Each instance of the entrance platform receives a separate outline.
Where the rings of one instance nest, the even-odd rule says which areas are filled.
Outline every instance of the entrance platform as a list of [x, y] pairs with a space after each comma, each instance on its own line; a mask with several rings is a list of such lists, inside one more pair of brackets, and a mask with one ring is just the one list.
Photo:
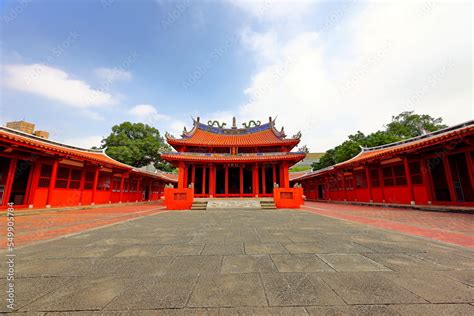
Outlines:
[[206, 210], [233, 209], [243, 209], [247, 210], [252, 209], [262, 209], [262, 204], [267, 205], [273, 203], [273, 198], [196, 198], [193, 202], [201, 204], [207, 203]]

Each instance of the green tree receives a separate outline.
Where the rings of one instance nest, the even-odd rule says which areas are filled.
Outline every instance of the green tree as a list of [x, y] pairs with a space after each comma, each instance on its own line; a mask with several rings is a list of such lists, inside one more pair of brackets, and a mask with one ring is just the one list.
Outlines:
[[415, 114], [413, 111], [405, 111], [396, 116], [391, 117], [393, 121], [386, 126], [386, 131], [391, 134], [399, 137], [402, 139], [414, 137], [422, 135], [425, 133], [431, 132], [447, 127], [446, 125], [442, 124], [442, 118], [434, 118], [429, 115], [424, 114], [424, 115]]
[[321, 158], [319, 162], [313, 163], [312, 168], [318, 170], [351, 159], [361, 151], [361, 147], [371, 147], [383, 145], [395, 142], [404, 139], [418, 136], [428, 132], [432, 132], [446, 127], [442, 122], [442, 118], [433, 118], [428, 115], [420, 115], [416, 114], [412, 111], [408, 111], [392, 117], [392, 122], [386, 125], [384, 130], [379, 131], [366, 135], [359, 131], [355, 134], [348, 136], [348, 139], [341, 144], [327, 151]]
[[101, 148], [106, 148], [106, 154], [115, 159], [123, 163], [136, 167], [142, 167], [152, 163], [157, 169], [165, 171], [172, 171], [173, 167], [169, 164], [161, 159], [161, 153], [171, 150], [157, 129], [146, 124], [139, 123], [124, 122], [112, 127], [112, 133], [107, 137], [102, 140]]

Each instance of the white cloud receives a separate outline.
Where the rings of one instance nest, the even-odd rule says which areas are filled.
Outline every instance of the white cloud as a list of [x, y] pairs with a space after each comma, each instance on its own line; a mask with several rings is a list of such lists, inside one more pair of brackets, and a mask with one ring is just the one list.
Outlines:
[[158, 112], [154, 106], [147, 104], [138, 104], [140, 105], [136, 105], [128, 111], [133, 117], [141, 122], [148, 123], [152, 123], [163, 120], [167, 120], [170, 119], [169, 116], [162, 114], [158, 113]]
[[235, 6], [256, 17], [263, 20], [268, 20], [289, 19], [298, 17], [308, 12], [309, 7], [319, 1], [313, 0], [282, 1], [262, 0], [233, 0], [232, 2]]
[[85, 108], [114, 104], [115, 100], [111, 94], [91, 88], [90, 85], [83, 81], [71, 78], [71, 76], [63, 70], [42, 64], [10, 64], [2, 67], [1, 85], [12, 89], [37, 95], [61, 102], [72, 107]]
[[128, 71], [118, 68], [108, 68], [103, 67], [95, 69], [95, 73], [99, 79], [100, 79], [105, 82], [109, 82], [110, 83], [118, 81], [124, 81], [129, 80], [132, 78], [132, 74]]
[[259, 33], [245, 30], [243, 42], [261, 63], [244, 92], [250, 101], [239, 108], [239, 119], [265, 118], [278, 113], [280, 123], [285, 125], [285, 130], [290, 134], [299, 130], [303, 132], [302, 143], [307, 143], [312, 151], [323, 151], [343, 141], [347, 135], [356, 131], [371, 132], [381, 128], [394, 115], [406, 110], [411, 110], [445, 118], [447, 125], [473, 119], [472, 96], [472, 51], [471, 8], [469, 3], [439, 3], [435, 2], [392, 3], [371, 3], [348, 13], [324, 34], [315, 32], [309, 27], [301, 27], [291, 36], [282, 37], [272, 26]]
[[102, 136], [87, 136], [85, 137], [79, 137], [67, 138], [61, 141], [63, 143], [74, 146], [82, 148], [89, 149], [93, 147], [94, 146], [99, 147], [101, 144]]

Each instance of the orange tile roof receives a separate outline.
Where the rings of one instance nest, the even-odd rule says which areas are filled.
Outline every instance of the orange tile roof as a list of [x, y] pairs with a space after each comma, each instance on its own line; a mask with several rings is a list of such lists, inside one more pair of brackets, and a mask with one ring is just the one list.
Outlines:
[[14, 145], [42, 151], [49, 154], [62, 156], [83, 161], [89, 161], [135, 172], [144, 175], [151, 176], [169, 181], [176, 181], [175, 176], [164, 172], [152, 173], [146, 172], [115, 160], [101, 150], [84, 149], [48, 140], [18, 131], [4, 127], [0, 127], [0, 141], [5, 142], [10, 145]]
[[283, 130], [279, 131], [275, 130], [275, 120], [270, 119], [269, 123], [261, 124], [260, 121], [251, 127], [247, 126], [244, 128], [238, 128], [234, 125], [231, 129], [220, 126], [208, 125], [199, 122], [199, 118], [194, 121], [193, 129], [189, 132], [185, 130], [183, 133], [182, 138], [178, 139], [166, 133], [166, 138], [169, 144], [173, 146], [180, 146], [184, 145], [197, 146], [212, 146], [216, 147], [239, 146], [275, 146], [286, 145], [294, 147], [299, 143], [299, 137], [295, 138], [287, 138]]
[[176, 139], [170, 138], [166, 139], [170, 145], [183, 145], [206, 146], [215, 146], [219, 147], [226, 146], [248, 146], [271, 145], [296, 145], [300, 141], [297, 139], [281, 139], [276, 136], [271, 129], [257, 132], [251, 134], [233, 135], [227, 135], [217, 134], [199, 129], [189, 138]]
[[156, 172], [151, 172], [135, 168], [134, 167], [133, 172], [138, 173], [142, 175], [145, 175], [161, 179], [167, 181], [173, 182], [177, 182], [178, 180], [178, 175], [175, 173], [170, 173], [157, 170]]
[[297, 172], [289, 172], [289, 179], [291, 180], [296, 179], [306, 174], [311, 171], [299, 171]]
[[236, 155], [222, 154], [212, 154], [190, 153], [165, 153], [161, 155], [162, 158], [169, 161], [177, 161], [200, 162], [255, 162], [278, 161], [288, 161], [294, 163], [302, 159], [304, 159], [305, 155], [304, 153], [284, 153], [276, 153], [254, 154], [240, 154]]
[[466, 136], [470, 136], [474, 135], [474, 121], [470, 121], [465, 123], [424, 135], [402, 141], [380, 146], [364, 149], [356, 156], [348, 160], [323, 169], [302, 175], [291, 180], [299, 180], [318, 175], [329, 172], [335, 169], [359, 164], [378, 159], [384, 159], [392, 157], [398, 154], [412, 152], [419, 149], [427, 148], [431, 146], [449, 142], [449, 141], [461, 138]]

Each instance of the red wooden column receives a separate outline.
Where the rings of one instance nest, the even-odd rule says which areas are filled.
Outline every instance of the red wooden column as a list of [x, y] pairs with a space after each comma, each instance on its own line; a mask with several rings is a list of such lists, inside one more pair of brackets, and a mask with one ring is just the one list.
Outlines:
[[369, 168], [368, 165], [365, 165], [365, 173], [366, 177], [367, 185], [369, 191], [369, 195], [370, 203], [373, 203], [373, 198], [372, 185], [371, 181]]
[[243, 165], [240, 165], [239, 175], [240, 185], [240, 195], [242, 196], [244, 194], [244, 190], [243, 175]]
[[346, 187], [345, 178], [344, 171], [342, 171], [342, 181], [344, 192], [344, 201], [347, 201], [347, 194]]
[[93, 180], [92, 194], [91, 205], [95, 205], [95, 199], [97, 188], [98, 181], [99, 175], [99, 166], [97, 166], [95, 170], [94, 181]]
[[471, 189], [473, 189], [474, 191], [474, 164], [472, 160], [472, 156], [470, 152], [465, 152], [466, 161], [469, 174], [471, 185]]
[[[140, 202], [142, 199], [142, 195], [143, 197], [141, 190], [141, 183], [142, 179], [140, 178], [138, 178], [137, 181], [137, 193], [139, 196], [140, 198]], [[138, 201], [136, 198], [136, 202]]]
[[188, 165], [186, 164], [184, 164], [183, 172], [183, 176], [184, 188], [187, 188], [188, 186]]
[[114, 178], [115, 178], [114, 175], [113, 170], [111, 174], [110, 173], [109, 192], [109, 204], [113, 201], [111, 201], [112, 199], [113, 188]]
[[213, 164], [211, 164], [210, 167], [209, 178], [210, 176], [209, 183], [209, 193], [210, 197], [213, 197], [215, 194], [215, 174], [216, 166]]
[[381, 191], [382, 203], [385, 203], [384, 185], [384, 181], [383, 176], [382, 166], [380, 166], [377, 168], [378, 172], [380, 185]]
[[262, 194], [266, 194], [266, 172], [265, 172], [266, 170], [265, 165], [263, 165], [261, 166], [262, 174]]
[[407, 183], [409, 191], [410, 199], [410, 203], [411, 205], [415, 205], [415, 197], [414, 192], [413, 185], [410, 173], [408, 160], [406, 156], [404, 157], [403, 158], [404, 165], [406, 180], [407, 178]]
[[184, 188], [186, 187], [185, 180], [185, 173], [186, 169], [184, 163], [185, 162], [180, 161], [178, 165], [178, 188]]
[[14, 180], [15, 172], [17, 164], [17, 159], [13, 157], [10, 161], [10, 165], [8, 170], [7, 179], [5, 185], [5, 189], [2, 204], [6, 206], [9, 200]]
[[36, 159], [32, 161], [33, 166], [31, 171], [27, 194], [27, 199], [25, 200], [29, 206], [29, 208], [32, 208], [34, 203], [34, 198], [38, 183], [41, 166], [40, 159]]
[[46, 203], [46, 207], [48, 208], [51, 207], [51, 203], [56, 180], [58, 167], [58, 159], [55, 159], [53, 163], [52, 170], [48, 192]]
[[122, 203], [123, 199], [124, 184], [125, 178], [126, 173], [125, 172], [123, 173], [122, 174], [120, 186], [119, 201], [119, 203]]
[[423, 181], [426, 191], [427, 196], [428, 204], [431, 204], [433, 200], [433, 196], [432, 185], [431, 177], [429, 173], [428, 161], [423, 159], [420, 159], [421, 169], [423, 180]]
[[79, 188], [80, 192], [79, 205], [82, 205], [83, 195], [83, 194], [85, 183], [86, 168], [86, 164], [84, 163], [81, 173], [80, 183]]
[[225, 194], [228, 195], [228, 182], [229, 176], [228, 169], [228, 165], [226, 165], [225, 168]]
[[[192, 168], [191, 183], [193, 184], [193, 187], [195, 187], [195, 170], [196, 166], [194, 164], [190, 167]], [[187, 187], [186, 185], [185, 187]]]
[[276, 183], [276, 165], [274, 164], [272, 164], [272, 170], [273, 174], [272, 172], [273, 180], [273, 184]]
[[253, 194], [256, 198], [259, 194], [259, 186], [258, 169], [259, 167], [257, 163], [255, 165], [254, 163], [253, 170], [252, 178], [253, 186]]
[[452, 202], [455, 202], [456, 200], [455, 190], [454, 187], [453, 180], [450, 168], [448, 159], [445, 154], [442, 158], [445, 170], [446, 178]]
[[207, 168], [208, 167], [204, 166], [202, 168], [202, 194], [206, 194], [206, 172]]
[[282, 185], [280, 185], [284, 188], [288, 188], [290, 187], [289, 180], [289, 167], [287, 162], [284, 162], [282, 165], [283, 174]]

